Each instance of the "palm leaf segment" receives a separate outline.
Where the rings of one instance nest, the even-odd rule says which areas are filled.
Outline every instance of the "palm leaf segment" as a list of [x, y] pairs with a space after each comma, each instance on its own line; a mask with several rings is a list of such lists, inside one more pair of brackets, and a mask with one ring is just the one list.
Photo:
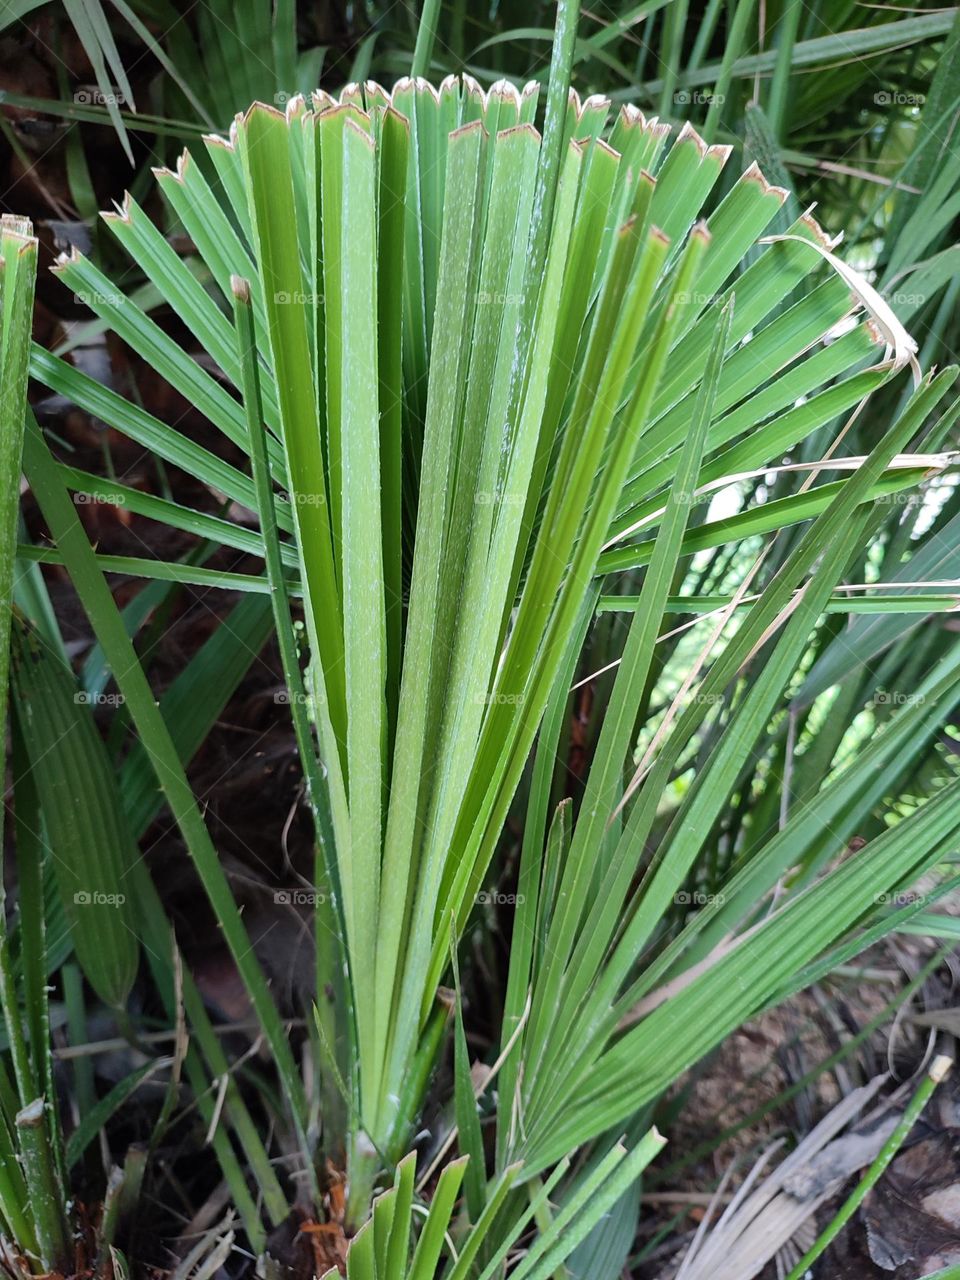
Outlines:
[[[533, 124], [539, 88], [497, 84], [487, 93], [467, 76], [433, 87], [418, 79], [289, 101], [285, 114], [258, 103], [198, 156], [156, 176], [173, 215], [193, 241], [203, 272], [190, 269], [132, 197], [105, 220], [192, 337], [189, 352], [78, 253], [56, 267], [64, 282], [226, 438], [215, 451], [36, 347], [30, 373], [258, 519], [229, 520], [109, 482], [135, 512], [274, 563], [273, 587], [302, 598], [309, 662], [305, 683], [318, 757], [306, 764], [349, 974], [351, 1107], [356, 1132], [378, 1157], [395, 1163], [408, 1142], [450, 944], [472, 911], [549, 701], [569, 675], [604, 573], [649, 566], [650, 593], [632, 659], [645, 672], [675, 567], [691, 536], [737, 537], [723, 522], [688, 531], [677, 509], [728, 475], [755, 471], [854, 407], [895, 372], [846, 281], [822, 263], [831, 245], [809, 215], [760, 248], [786, 198], [754, 168], [729, 181], [727, 147], [707, 146], [689, 126], [669, 145], [668, 128], [628, 107], [611, 121], [606, 100], [571, 98], [541, 138]], [[662, 1085], [653, 1066], [637, 1094], [634, 1039], [616, 1039], [632, 964], [698, 850], [678, 832], [637, 924], [613, 945], [650, 824], [643, 786], [608, 830], [633, 724], [626, 711], [612, 728], [597, 792], [606, 807], [577, 825], [549, 938], [576, 964], [576, 978], [520, 947], [505, 1037], [515, 1034], [528, 986], [535, 994], [528, 1031], [543, 1071], [501, 1133], [501, 1155], [522, 1154], [531, 1173], [620, 1120]], [[741, 661], [788, 616], [831, 531], [848, 538], [859, 505], [924, 473], [897, 459], [947, 386], [921, 387], [922, 406], [851, 479], [816, 487], [777, 513], [781, 525], [821, 514], [799, 553], [747, 612]], [[797, 920], [791, 964], [725, 1010], [731, 1024], [771, 997], [854, 918], [820, 939]], [[101, 562], [106, 568], [269, 592], [268, 576], [166, 565], [148, 557]], [[577, 1116], [567, 1104], [597, 1055], [568, 1059], [569, 1089], [562, 1087], [561, 1049], [609, 1042], [612, 1087]], [[733, 757], [699, 793], [707, 820], [732, 784]], [[814, 622], [856, 542], [821, 565], [827, 593], [804, 604]], [[775, 699], [802, 651], [793, 635], [763, 697]], [[95, 494], [103, 481], [57, 462], [66, 486]], [[588, 913], [587, 888], [605, 883], [612, 917]], [[248, 341], [238, 343], [232, 305], [236, 293], [249, 308]], [[679, 723], [688, 739], [706, 713], [702, 704]], [[686, 1063], [704, 1048], [702, 1028], [680, 1055]], [[551, 1041], [550, 1012], [563, 997], [563, 1020]], [[641, 691], [626, 684], [624, 706], [635, 715]], [[750, 724], [761, 733], [768, 704], [757, 702]], [[717, 681], [738, 671], [733, 650]]]

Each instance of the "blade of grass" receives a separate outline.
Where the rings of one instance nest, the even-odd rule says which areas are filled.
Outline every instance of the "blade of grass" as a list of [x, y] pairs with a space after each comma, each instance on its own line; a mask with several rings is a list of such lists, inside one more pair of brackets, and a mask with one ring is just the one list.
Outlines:
[[802, 1280], [815, 1261], [819, 1258], [860, 1206], [868, 1193], [881, 1177], [906, 1139], [937, 1086], [946, 1078], [953, 1065], [951, 1058], [941, 1055], [934, 1059], [925, 1077], [913, 1095], [902, 1118], [861, 1180], [857, 1187], [846, 1200], [816, 1241], [791, 1270], [786, 1280]]

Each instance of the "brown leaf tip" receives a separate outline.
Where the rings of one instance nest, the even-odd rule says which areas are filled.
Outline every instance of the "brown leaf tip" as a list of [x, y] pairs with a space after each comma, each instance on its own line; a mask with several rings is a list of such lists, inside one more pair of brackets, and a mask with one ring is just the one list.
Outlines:
[[783, 205], [790, 193], [787, 188], [774, 185], [768, 182], [756, 161], [753, 161], [742, 175], [741, 181], [757, 183], [764, 195], [775, 195]]

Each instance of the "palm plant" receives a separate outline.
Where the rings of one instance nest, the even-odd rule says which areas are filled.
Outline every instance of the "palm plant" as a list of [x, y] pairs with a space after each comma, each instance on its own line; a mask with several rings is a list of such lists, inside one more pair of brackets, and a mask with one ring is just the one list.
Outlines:
[[[843, 962], [891, 928], [916, 926], [929, 898], [898, 896], [921, 874], [943, 865], [960, 824], [948, 765], [940, 767], [931, 799], [844, 860], [845, 842], [897, 795], [960, 698], [958, 655], [948, 644], [863, 750], [817, 759], [816, 718], [829, 677], [796, 704], [797, 680], [839, 640], [838, 615], [952, 610], [956, 597], [940, 587], [851, 591], [888, 503], [950, 466], [953, 368], [904, 388], [913, 344], [869, 284], [834, 265], [831, 242], [808, 214], [780, 225], [787, 194], [751, 167], [714, 199], [730, 154], [685, 127], [670, 146], [663, 124], [569, 92], [578, 13], [561, 4], [541, 135], [535, 128], [539, 86], [411, 79], [249, 108], [226, 138], [206, 139], [207, 170], [188, 155], [157, 183], [210, 273], [205, 289], [132, 197], [105, 221], [218, 372], [212, 374], [81, 254], [58, 263], [57, 276], [225, 437], [238, 466], [35, 345], [30, 374], [256, 517], [257, 528], [97, 477], [56, 459], [36, 424], [28, 421], [23, 465], [54, 545], [20, 554], [66, 565], [142, 746], [136, 776], [151, 769], [195, 863], [274, 1059], [309, 1199], [319, 1198], [320, 1152], [348, 1175], [347, 1213], [350, 1276], [432, 1276], [462, 1179], [467, 1222], [450, 1276], [493, 1275], [532, 1220], [541, 1236], [515, 1275], [550, 1276], [655, 1155], [654, 1107], [668, 1086], [740, 1023]], [[316, 1007], [308, 1023], [312, 1052], [298, 1060], [183, 768], [189, 752], [169, 707], [159, 707], [104, 575], [111, 572], [243, 591], [270, 609], [316, 831]], [[502, 873], [508, 817], [524, 822], [501, 1036], [479, 1087], [471, 1074], [463, 1001], [444, 987], [471, 919]], [[100, 876], [130, 877], [133, 917], [172, 1018], [181, 995], [192, 1027], [191, 1084], [227, 1074], [188, 971], [178, 981], [154, 887], [120, 823]], [[79, 523], [71, 494], [118, 495], [131, 511], [263, 562], [249, 572], [96, 552]], [[444, 1166], [408, 1272], [395, 1269], [407, 1246], [414, 1178], [409, 1152], [449, 1027], [454, 1037], [454, 1122], [419, 1185]], [[217, 1152], [255, 1245], [265, 1238], [236, 1153], [263, 1187], [266, 1217], [279, 1223], [287, 1203], [239, 1089], [231, 1085]], [[704, 499], [779, 466], [805, 479], [797, 491], [724, 517]], [[588, 755], [574, 798], [563, 768], [572, 688], [589, 683], [596, 692]], [[120, 1005], [132, 972], [128, 945], [94, 959], [77, 934], [77, 958], [106, 1002]], [[862, 455], [841, 452], [848, 425], [883, 387], [900, 394]], [[56, 813], [57, 768], [39, 765], [58, 744], [23, 718], [41, 804]], [[106, 771], [76, 729], [69, 768]], [[394, 1190], [373, 1201], [377, 1183], [393, 1174]], [[775, 533], [757, 557], [745, 540]], [[468, 1163], [445, 1161], [454, 1140]], [[496, 1126], [488, 1151], [480, 1114]]]

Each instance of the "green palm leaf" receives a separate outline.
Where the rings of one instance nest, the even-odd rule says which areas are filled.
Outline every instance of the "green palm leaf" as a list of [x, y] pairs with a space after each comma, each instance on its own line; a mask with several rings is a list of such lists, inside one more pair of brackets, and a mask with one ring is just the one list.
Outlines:
[[[542, 139], [531, 123], [535, 93], [501, 85], [487, 95], [470, 78], [350, 87], [340, 98], [252, 106], [226, 138], [207, 141], [222, 195], [188, 156], [158, 183], [210, 271], [203, 288], [131, 200], [107, 224], [182, 318], [191, 342], [182, 347], [79, 254], [56, 273], [250, 460], [251, 475], [35, 347], [31, 374], [259, 517], [259, 529], [130, 491], [132, 510], [266, 562], [249, 573], [96, 557], [68, 517], [68, 490], [98, 491], [99, 481], [56, 462], [32, 433], [27, 471], [111, 666], [125, 673], [129, 705], [254, 1001], [306, 1143], [306, 1102], [286, 1038], [166, 729], [104, 586], [102, 571], [136, 572], [270, 593], [336, 920], [343, 923], [332, 971], [349, 979], [332, 1038], [346, 1046], [346, 1132], [327, 1136], [350, 1153], [350, 1222], [365, 1219], [378, 1172], [400, 1161], [412, 1137], [447, 1014], [438, 994], [449, 964], [450, 926], [461, 937], [495, 860], [539, 733], [521, 873], [530, 897], [517, 916], [534, 935], [515, 944], [505, 1019], [494, 1182], [470, 1174], [470, 1208], [492, 1203], [519, 1156], [492, 1238], [510, 1248], [504, 1223], [551, 1165], [634, 1117], [723, 1034], [886, 921], [877, 897], [934, 865], [955, 828], [950, 790], [874, 842], [854, 867], [833, 867], [804, 807], [786, 805], [785, 833], [755, 843], [727, 878], [731, 906], [688, 921], [682, 896], [717, 862], [709, 846], [758, 759], [780, 758], [782, 720], [822, 616], [843, 607], [845, 581], [869, 542], [876, 504], [949, 464], [940, 454], [907, 452], [950, 428], [952, 369], [924, 381], [861, 452], [841, 458], [827, 483], [812, 484], [839, 436], [838, 422], [898, 375], [846, 280], [821, 261], [832, 243], [807, 214], [771, 244], [787, 195], [753, 168], [725, 186], [729, 148], [708, 145], [688, 127], [668, 146], [664, 128], [630, 109], [608, 123], [608, 104], [568, 94], [574, 23], [564, 5]], [[633, 614], [575, 823], [565, 806], [547, 839], [553, 768], [572, 679], [589, 665], [599, 591]], [[654, 1148], [644, 1140], [641, 1157], [615, 1146], [565, 1188], [562, 1207], [512, 1275], [551, 1276], [596, 1221], [583, 1205], [618, 1203]], [[348, 1274], [376, 1277], [409, 1234], [409, 1166], [399, 1163], [397, 1187], [352, 1244]], [[703, 653], [680, 652], [659, 704], [651, 702], [671, 609], [723, 609], [701, 632]], [[433, 1275], [464, 1170], [446, 1165], [408, 1275]], [[908, 739], [927, 751], [937, 718], [956, 702], [956, 679], [943, 669], [930, 715], [897, 712], [877, 753]], [[757, 478], [795, 449], [811, 483], [759, 502]], [[737, 482], [748, 504], [737, 516], [703, 519], [696, 498]], [[466, 1041], [460, 1028], [457, 1058], [464, 1146], [482, 1152], [466, 1101]], [[786, 874], [790, 891], [771, 918], [756, 923], [751, 904]], [[844, 821], [852, 790], [841, 774], [828, 801]], [[754, 64], [732, 55], [718, 71], [725, 84]], [[290, 604], [303, 611], [306, 652], [296, 650]], [[729, 951], [707, 947], [721, 927], [735, 932]], [[748, 535], [764, 550], [757, 566], [741, 554]], [[677, 777], [688, 779], [680, 801], [663, 806]], [[745, 941], [754, 926], [763, 940], [763, 963]]]

